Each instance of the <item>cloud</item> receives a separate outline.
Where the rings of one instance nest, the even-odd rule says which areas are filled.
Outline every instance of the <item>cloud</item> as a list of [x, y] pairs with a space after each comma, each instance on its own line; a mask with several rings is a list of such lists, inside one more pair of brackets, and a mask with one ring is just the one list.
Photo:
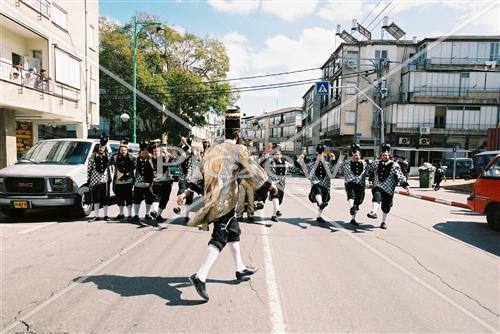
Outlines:
[[365, 3], [360, 1], [340, 2], [334, 1], [336, 2], [331, 1], [324, 6], [320, 9], [318, 15], [323, 18], [330, 21], [334, 22], [343, 21], [350, 21], [353, 19], [360, 19], [376, 6], [375, 4], [368, 2]]
[[226, 0], [208, 0], [208, 4], [218, 11], [227, 13], [232, 14], [242, 15], [246, 15], [256, 11], [259, 7], [259, 1], [255, 0], [248, 1]]
[[279, 0], [266, 0], [268, 1], [263, 1], [261, 6], [263, 11], [276, 16], [286, 21], [290, 22], [300, 17], [306, 16], [314, 13], [319, 2], [318, 0], [312, 0], [300, 2], [295, 1]]
[[186, 29], [184, 27], [177, 25], [173, 24], [169, 26], [180, 34], [183, 35], [186, 33]]

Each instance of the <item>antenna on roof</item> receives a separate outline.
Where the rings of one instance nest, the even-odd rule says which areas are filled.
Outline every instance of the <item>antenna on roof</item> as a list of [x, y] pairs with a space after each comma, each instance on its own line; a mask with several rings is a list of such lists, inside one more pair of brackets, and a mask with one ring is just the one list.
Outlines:
[[390, 24], [388, 24], [388, 16], [384, 17], [384, 22], [382, 28], [382, 29], [386, 31], [397, 40], [399, 40], [406, 35], [406, 32], [404, 31], [397, 25], [393, 22]]
[[352, 25], [351, 32], [356, 31], [363, 36], [368, 40], [371, 40], [371, 32], [360, 24], [359, 23], [358, 24], [356, 19], [353, 19], [352, 21]]

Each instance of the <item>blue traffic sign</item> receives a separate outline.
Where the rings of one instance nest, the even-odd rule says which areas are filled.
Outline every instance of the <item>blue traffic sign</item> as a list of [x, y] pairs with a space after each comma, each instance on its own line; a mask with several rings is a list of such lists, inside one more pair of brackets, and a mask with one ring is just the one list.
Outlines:
[[316, 94], [321, 95], [328, 95], [330, 90], [330, 83], [327, 81], [319, 81], [321, 82], [316, 82]]

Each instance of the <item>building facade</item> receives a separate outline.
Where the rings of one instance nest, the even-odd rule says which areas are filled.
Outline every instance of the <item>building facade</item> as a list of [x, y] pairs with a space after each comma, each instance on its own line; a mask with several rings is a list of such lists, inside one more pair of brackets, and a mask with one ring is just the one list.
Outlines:
[[0, 13], [0, 39], [2, 43], [0, 53], [0, 137], [0, 145], [7, 149], [0, 152], [0, 167], [12, 164], [18, 159], [18, 150], [20, 138], [24, 149], [29, 149], [39, 138], [39, 128], [45, 129], [47, 125], [73, 128], [77, 137], [86, 138], [89, 125], [99, 123], [99, 97], [98, 92], [99, 82], [98, 1], [85, 1], [8, 0], [2, 2]]

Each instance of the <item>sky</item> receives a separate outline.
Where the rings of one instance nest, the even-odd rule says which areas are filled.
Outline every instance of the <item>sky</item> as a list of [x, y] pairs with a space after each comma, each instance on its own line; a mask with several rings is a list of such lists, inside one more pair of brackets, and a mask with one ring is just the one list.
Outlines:
[[[380, 39], [382, 18], [387, 15], [390, 23], [394, 21], [405, 31], [408, 41], [414, 36], [420, 39], [448, 34], [459, 35], [500, 35], [500, 1], [398, 0], [347, 1], [291, 0], [243, 0], [175, 1], [99, 0], [100, 15], [126, 24], [136, 12], [145, 12], [159, 16], [163, 22], [183, 33], [187, 31], [202, 37], [215, 38], [224, 43], [230, 59], [229, 79], [316, 68], [324, 64], [330, 55], [342, 41], [334, 35], [338, 24], [350, 32], [352, 19], [356, 19], [372, 32], [373, 39]], [[258, 115], [281, 108], [302, 105], [302, 97], [311, 84], [299, 86], [241, 93], [237, 104], [246, 115]], [[240, 87], [321, 78], [321, 71], [315, 70], [287, 75], [237, 81], [232, 84]], [[457, 29], [463, 23], [477, 14], [477, 18]]]

